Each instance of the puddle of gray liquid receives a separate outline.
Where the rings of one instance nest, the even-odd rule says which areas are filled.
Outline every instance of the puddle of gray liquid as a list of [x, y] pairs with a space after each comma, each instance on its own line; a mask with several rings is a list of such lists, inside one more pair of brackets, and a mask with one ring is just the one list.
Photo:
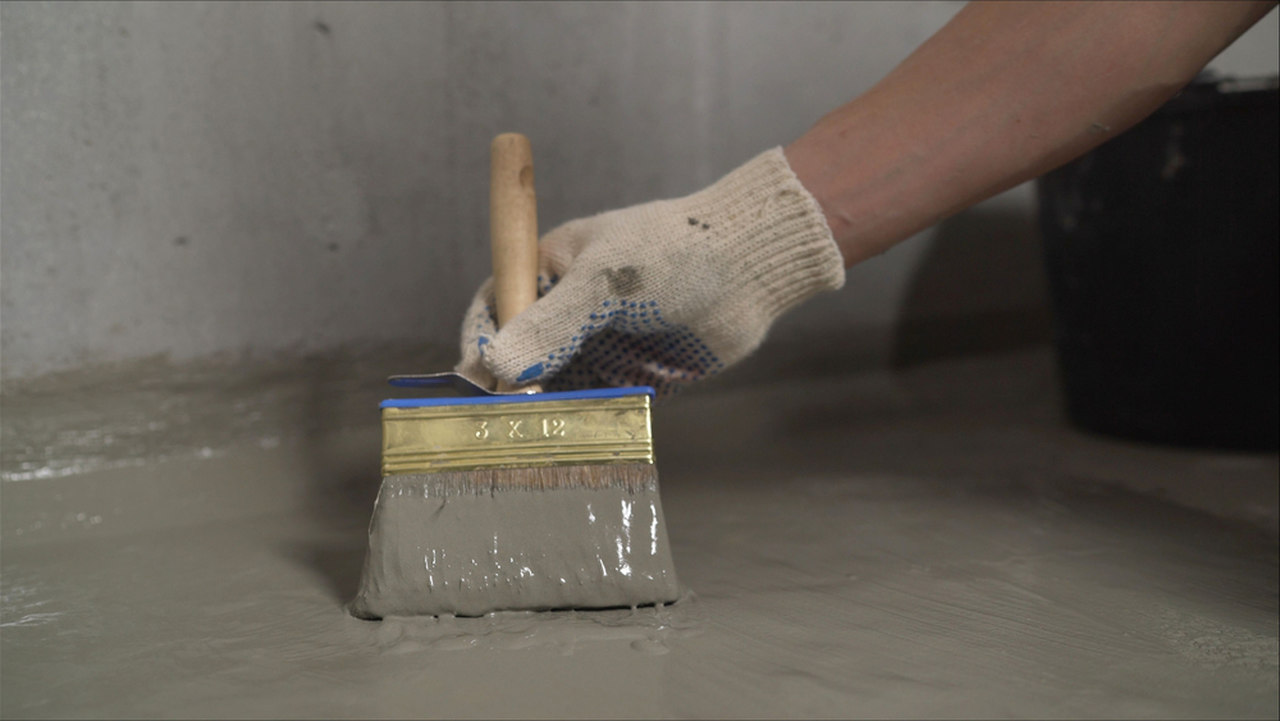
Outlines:
[[1275, 550], [1189, 512], [1121, 494], [1063, 495], [1019, 488], [954, 482], [945, 488], [911, 479], [870, 476], [758, 478], [743, 469], [724, 478], [677, 479], [663, 487], [673, 550], [681, 577], [696, 591], [671, 606], [584, 612], [499, 613], [479, 618], [419, 617], [364, 621], [345, 613], [365, 549], [361, 527], [339, 530], [284, 516], [128, 535], [96, 541], [50, 542], [4, 550], [0, 713], [5, 717], [408, 717], [927, 716], [1268, 717], [1278, 711]]
[[[1209, 468], [1187, 453], [1134, 455], [1079, 441], [1014, 405], [933, 417], [925, 404], [907, 414], [887, 401], [879, 416], [865, 394], [824, 384], [820, 393], [768, 399], [769, 414], [735, 411], [766, 406], [758, 397], [712, 399], [659, 417], [673, 443], [659, 441], [662, 499], [672, 552], [681, 581], [696, 592], [669, 606], [585, 612], [500, 613], [478, 618], [354, 619], [343, 607], [355, 591], [367, 546], [366, 525], [380, 479], [366, 458], [327, 437], [315, 441], [328, 467], [357, 468], [364, 500], [335, 520], [328, 485], [312, 491], [327, 504], [255, 516], [276, 490], [286, 447], [79, 477], [13, 482], [5, 491], [0, 583], [0, 718], [659, 717], [1276, 717], [1280, 710], [1276, 545], [1265, 533], [1092, 481], [1107, 474], [1183, 476], [1196, 483], [1274, 475], [1275, 457], [1229, 470]], [[64, 508], [102, 521], [17, 534], [48, 508]], [[116, 528], [123, 520], [95, 502], [172, 515], [156, 528]], [[98, 481], [115, 484], [86, 501], [71, 495]], [[235, 518], [205, 508], [221, 502], [242, 510]], [[214, 485], [234, 487], [231, 498], [213, 493]], [[211, 486], [181, 486], [195, 476]]]

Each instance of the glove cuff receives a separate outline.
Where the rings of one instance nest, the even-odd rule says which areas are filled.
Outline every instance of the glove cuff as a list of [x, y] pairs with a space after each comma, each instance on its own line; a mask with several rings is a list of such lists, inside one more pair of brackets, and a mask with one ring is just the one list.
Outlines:
[[687, 198], [690, 223], [724, 221], [724, 229], [718, 234], [725, 243], [726, 258], [734, 259], [726, 268], [730, 275], [724, 281], [750, 293], [759, 312], [770, 322], [792, 307], [822, 291], [842, 288], [845, 278], [843, 259], [817, 201], [794, 174], [781, 148], [776, 147], [760, 154], [707, 188]]

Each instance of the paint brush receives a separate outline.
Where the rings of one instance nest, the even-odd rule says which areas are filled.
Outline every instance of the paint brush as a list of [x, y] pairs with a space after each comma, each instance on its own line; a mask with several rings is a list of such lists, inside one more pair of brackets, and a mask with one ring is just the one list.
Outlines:
[[[472, 387], [464, 397], [394, 399], [382, 402], [382, 482], [369, 528], [369, 546], [357, 595], [348, 608], [358, 617], [453, 614], [472, 617], [496, 611], [624, 607], [676, 601], [678, 589], [660, 502], [651, 428], [652, 388], [641, 387], [543, 393], [536, 388], [500, 388], [499, 394]], [[495, 138], [491, 147], [491, 237], [498, 325], [502, 325], [536, 300], [537, 228], [531, 147], [526, 137], [508, 132]], [[392, 377], [394, 385], [471, 387], [454, 374]]]

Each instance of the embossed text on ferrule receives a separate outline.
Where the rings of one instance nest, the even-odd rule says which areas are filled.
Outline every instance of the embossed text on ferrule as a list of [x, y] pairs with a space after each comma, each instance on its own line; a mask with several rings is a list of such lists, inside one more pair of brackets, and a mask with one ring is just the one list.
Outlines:
[[621, 398], [539, 402], [505, 405], [482, 405], [383, 409], [383, 475], [453, 469], [594, 463], [653, 462], [648, 396], [630, 396]]
[[[495, 427], [490, 419], [476, 419], [472, 421], [474, 428], [473, 437], [478, 441], [498, 441], [503, 433], [508, 440], [525, 440], [541, 438], [563, 438], [567, 436], [567, 421], [563, 418], [543, 416], [531, 418], [503, 418]], [[500, 432], [495, 436], [495, 430]]]

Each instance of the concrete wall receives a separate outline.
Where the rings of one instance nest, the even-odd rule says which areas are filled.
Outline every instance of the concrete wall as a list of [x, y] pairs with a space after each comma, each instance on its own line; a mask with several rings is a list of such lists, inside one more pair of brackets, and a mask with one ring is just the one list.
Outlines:
[[[961, 3], [723, 3], [620, 4], [461, 3], [5, 3], [0, 6], [0, 94], [2, 173], [0, 177], [0, 348], [5, 379], [159, 355], [177, 361], [213, 356], [307, 352], [382, 341], [409, 341], [448, 348], [472, 289], [487, 273], [487, 146], [495, 132], [519, 129], [533, 138], [544, 229], [577, 216], [699, 188], [767, 146], [788, 142], [826, 112], [868, 87], [961, 8]], [[774, 341], [898, 327], [908, 319], [1043, 309], [1043, 289], [1031, 227], [1031, 197], [1024, 186], [851, 272], [847, 288], [783, 319]], [[1276, 73], [1277, 15], [1273, 13], [1217, 61], [1225, 72]], [[870, 356], [888, 358], [888, 342], [875, 341]], [[951, 279], [932, 289], [920, 284], [937, 276]], [[939, 235], [971, 241], [940, 246]]]

